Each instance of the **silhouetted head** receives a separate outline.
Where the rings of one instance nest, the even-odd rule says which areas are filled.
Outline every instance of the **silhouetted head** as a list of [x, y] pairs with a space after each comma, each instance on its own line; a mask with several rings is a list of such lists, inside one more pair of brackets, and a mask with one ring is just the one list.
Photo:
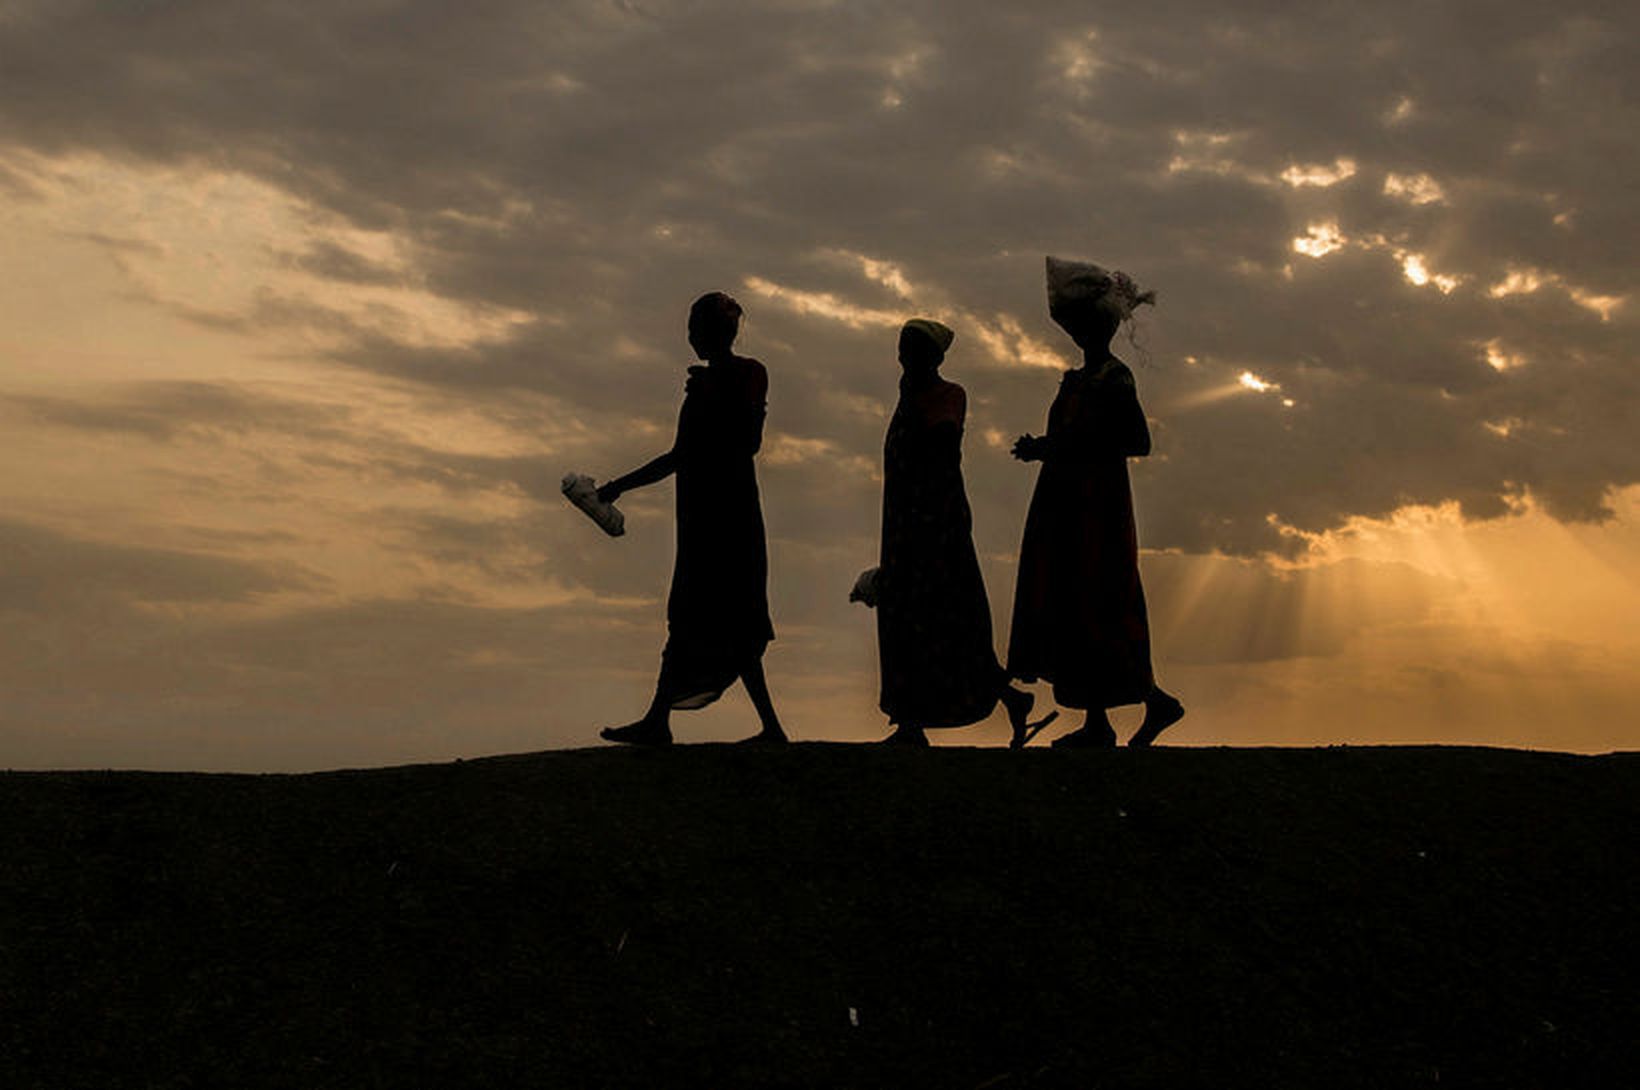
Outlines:
[[1063, 260], [1049, 256], [1046, 260], [1047, 284], [1050, 317], [1065, 330], [1080, 347], [1089, 352], [1107, 351], [1110, 341], [1124, 322], [1130, 320], [1137, 306], [1155, 303], [1155, 292], [1141, 290], [1126, 273], [1106, 270], [1090, 263]]
[[743, 311], [739, 303], [729, 295], [721, 292], [710, 292], [697, 299], [691, 307], [688, 324], [688, 340], [697, 357], [706, 360], [727, 355], [737, 335]]
[[922, 374], [934, 372], [943, 361], [945, 353], [954, 339], [954, 332], [942, 324], [929, 319], [918, 318], [906, 322], [900, 332], [898, 351], [899, 361], [907, 374]]
[[1084, 350], [1095, 351], [1106, 348], [1128, 315], [1106, 296], [1092, 300], [1056, 304], [1050, 300], [1049, 315]]

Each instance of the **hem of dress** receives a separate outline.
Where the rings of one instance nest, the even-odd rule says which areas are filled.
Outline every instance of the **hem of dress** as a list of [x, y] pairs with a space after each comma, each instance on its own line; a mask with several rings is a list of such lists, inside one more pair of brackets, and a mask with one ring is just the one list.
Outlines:
[[1143, 686], [1140, 695], [1107, 696], [1096, 698], [1079, 694], [1066, 694], [1055, 680], [1045, 672], [1041, 674], [1031, 674], [1010, 669], [1008, 675], [1010, 679], [1032, 685], [1043, 680], [1053, 687], [1053, 699], [1058, 706], [1073, 710], [1085, 711], [1093, 709], [1106, 710], [1145, 703], [1156, 686], [1154, 680]]

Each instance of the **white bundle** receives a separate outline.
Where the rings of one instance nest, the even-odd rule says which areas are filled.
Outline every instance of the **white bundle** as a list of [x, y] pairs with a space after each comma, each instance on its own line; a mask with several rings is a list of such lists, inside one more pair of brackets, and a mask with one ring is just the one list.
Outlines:
[[567, 499], [590, 518], [610, 536], [616, 537], [624, 535], [624, 516], [617, 508], [598, 499], [594, 480], [589, 476], [571, 473], [563, 477], [561, 489]]
[[1051, 311], [1058, 309], [1070, 310], [1106, 299], [1113, 303], [1122, 320], [1130, 318], [1138, 305], [1155, 305], [1157, 292], [1141, 290], [1128, 274], [1119, 270], [1107, 270], [1093, 263], [1047, 256], [1046, 261], [1046, 287]]

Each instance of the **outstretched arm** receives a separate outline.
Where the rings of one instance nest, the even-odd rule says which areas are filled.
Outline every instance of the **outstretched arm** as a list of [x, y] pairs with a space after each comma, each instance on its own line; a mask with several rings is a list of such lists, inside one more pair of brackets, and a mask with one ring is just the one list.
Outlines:
[[659, 482], [674, 472], [676, 467], [675, 452], [669, 450], [642, 466], [623, 476], [604, 484], [597, 489], [597, 497], [601, 502], [611, 503], [625, 492]]

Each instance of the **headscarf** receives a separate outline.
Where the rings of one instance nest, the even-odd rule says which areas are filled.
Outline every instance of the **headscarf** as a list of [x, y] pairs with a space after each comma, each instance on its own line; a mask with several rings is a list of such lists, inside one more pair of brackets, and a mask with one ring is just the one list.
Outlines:
[[1141, 291], [1131, 277], [1120, 271], [1109, 271], [1095, 264], [1047, 256], [1046, 261], [1046, 285], [1050, 308], [1070, 310], [1108, 298], [1115, 305], [1123, 320], [1128, 319], [1140, 304], [1155, 304], [1155, 291]]
[[913, 329], [923, 334], [939, 347], [942, 354], [947, 351], [954, 340], [954, 331], [947, 326], [935, 320], [926, 318], [914, 318], [904, 323], [903, 329]]

